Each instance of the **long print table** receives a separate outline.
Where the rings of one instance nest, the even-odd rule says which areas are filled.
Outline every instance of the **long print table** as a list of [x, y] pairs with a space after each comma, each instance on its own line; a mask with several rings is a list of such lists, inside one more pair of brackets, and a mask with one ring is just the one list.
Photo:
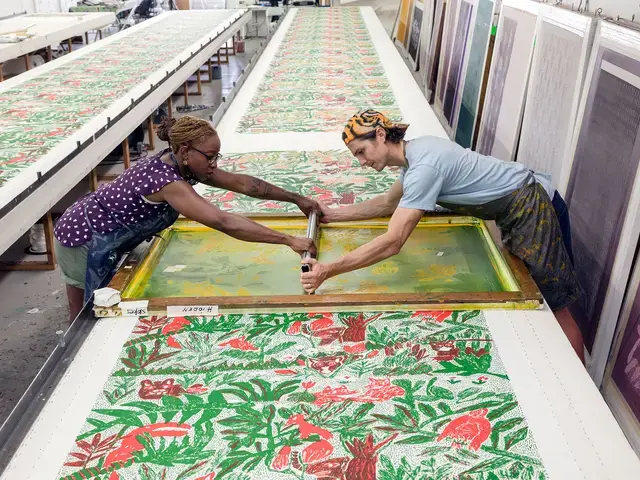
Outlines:
[[[98, 320], [28, 432], [2, 479], [247, 479], [439, 479], [443, 480], [548, 479], [568, 480], [634, 478], [640, 468], [639, 462], [584, 368], [578, 360], [549, 309], [531, 311], [376, 311], [370, 308], [327, 313], [300, 309], [285, 312], [247, 313], [223, 312], [219, 316], [116, 318]], [[348, 170], [358, 168], [340, 140], [340, 126], [312, 131], [257, 133], [236, 131], [297, 12], [288, 15], [221, 122], [219, 130], [227, 157], [220, 163], [223, 168], [253, 174], [335, 204], [353, 203], [385, 191], [398, 174], [392, 171], [380, 175]], [[445, 135], [371, 9], [352, 10], [361, 13], [403, 119], [412, 124], [410, 135]], [[232, 194], [201, 187], [201, 192], [220, 207], [239, 212], [282, 212], [285, 208], [277, 203], [248, 200]]]
[[0, 64], [7, 61], [56, 44], [75, 36], [79, 36], [91, 30], [104, 28], [114, 22], [116, 17], [113, 13], [105, 12], [98, 13], [49, 13], [45, 14], [37, 13], [17, 16], [0, 20], [0, 34], [6, 34], [10, 32], [24, 32], [31, 37], [15, 43], [0, 43]]
[[250, 19], [244, 10], [211, 10], [207, 11], [168, 12], [15, 78], [0, 84], [0, 228], [4, 233], [0, 240], [0, 252], [4, 251], [74, 185], [90, 172], [94, 167], [202, 64]]

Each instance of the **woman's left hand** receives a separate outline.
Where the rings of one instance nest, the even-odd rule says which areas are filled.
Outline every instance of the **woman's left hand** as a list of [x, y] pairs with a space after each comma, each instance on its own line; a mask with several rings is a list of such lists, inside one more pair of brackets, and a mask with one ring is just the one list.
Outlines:
[[310, 272], [303, 272], [300, 277], [302, 286], [307, 293], [311, 294], [315, 292], [329, 276], [328, 267], [324, 264], [318, 262], [313, 258], [306, 258], [302, 260], [302, 264], [308, 264], [310, 268]]
[[309, 217], [311, 213], [315, 211], [316, 213], [321, 214], [321, 209], [319, 205], [316, 201], [306, 197], [300, 197], [295, 203], [306, 216]]

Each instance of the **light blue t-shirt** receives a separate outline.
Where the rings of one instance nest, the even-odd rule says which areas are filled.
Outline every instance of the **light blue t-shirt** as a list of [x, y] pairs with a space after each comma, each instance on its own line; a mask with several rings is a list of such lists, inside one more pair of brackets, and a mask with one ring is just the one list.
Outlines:
[[[460, 205], [480, 205], [508, 195], [526, 183], [530, 173], [529, 169], [522, 164], [514, 162], [507, 162], [466, 149], [449, 140], [433, 136], [423, 136], [407, 142], [406, 153], [408, 168], [402, 168], [400, 178], [403, 188], [403, 193], [399, 206], [405, 208], [433, 211], [438, 201]], [[536, 173], [534, 178], [543, 186], [551, 198], [554, 192], [551, 186], [551, 179], [549, 175]]]

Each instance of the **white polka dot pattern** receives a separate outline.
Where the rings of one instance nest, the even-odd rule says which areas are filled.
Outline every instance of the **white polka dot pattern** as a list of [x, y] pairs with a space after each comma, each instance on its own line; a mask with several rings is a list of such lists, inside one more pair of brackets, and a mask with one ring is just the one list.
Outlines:
[[54, 231], [56, 237], [63, 246], [74, 247], [87, 243], [92, 237], [92, 230], [101, 233], [108, 233], [118, 228], [121, 224], [131, 225], [161, 214], [168, 208], [167, 204], [150, 204], [142, 198], [157, 192], [166, 185], [173, 182], [183, 180], [176, 166], [165, 163], [159, 158], [167, 151], [164, 151], [155, 156], [139, 161], [112, 182], [101, 186], [98, 190], [76, 201], [57, 222]]

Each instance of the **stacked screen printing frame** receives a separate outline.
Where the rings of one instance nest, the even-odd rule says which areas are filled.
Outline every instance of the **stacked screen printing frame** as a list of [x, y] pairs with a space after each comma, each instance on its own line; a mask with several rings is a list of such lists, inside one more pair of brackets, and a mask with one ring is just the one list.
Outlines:
[[429, 54], [432, 38], [434, 26], [435, 14], [436, 0], [424, 0], [423, 21], [421, 32], [419, 57], [419, 69], [421, 76], [422, 87], [426, 86], [426, 81], [428, 68], [427, 67]]
[[573, 306], [572, 311], [583, 332], [585, 344], [591, 352], [589, 370], [597, 385], [601, 384], [640, 233], [640, 179], [638, 175], [640, 159], [640, 61], [640, 32], [602, 21], [598, 24], [568, 163], [571, 168], [566, 197], [571, 217], [573, 246], [577, 275], [585, 293], [579, 305]]
[[[6, 180], [0, 187], [0, 230], [4, 232], [0, 240], [0, 253], [10, 246], [75, 185], [80, 181], [135, 128], [139, 125], [234, 34], [250, 20], [250, 14], [243, 10], [211, 10], [213, 11], [168, 12], [30, 71], [1, 83], [0, 96], [10, 101], [15, 92], [28, 93], [31, 85], [40, 85], [56, 79], [56, 69], [62, 67], [68, 70], [75, 62], [96, 54], [121, 39], [133, 39], [138, 34], [172, 18], [179, 20], [210, 17], [209, 23], [222, 12], [227, 12], [227, 16], [208, 26], [207, 33], [185, 47], [181, 53], [149, 72], [145, 79], [104, 109], [93, 112], [90, 118], [78, 127], [62, 125], [69, 133], [53, 146], [40, 153], [42, 146], [32, 145], [25, 151], [20, 149], [20, 138], [27, 133], [27, 128], [19, 129], [20, 123], [15, 124], [17, 139], [6, 137], [9, 147], [4, 149], [6, 155], [15, 155], [15, 159], [7, 157], [7, 164], [11, 165], [24, 159], [25, 166]], [[59, 115], [49, 99], [32, 116], [43, 115], [47, 117]], [[99, 67], [84, 80], [114, 82], [113, 78], [99, 79]], [[58, 89], [49, 93], [53, 96], [59, 95], [66, 98], [74, 93]], [[41, 131], [43, 127], [37, 125], [29, 128], [38, 130], [37, 134], [47, 140], [49, 131]], [[114, 62], [118, 62], [118, 52], [114, 52]], [[4, 127], [2, 134], [10, 135]], [[43, 94], [42, 87], [35, 93]]]
[[443, 110], [444, 99], [446, 86], [446, 77], [450, 67], [452, 54], [456, 32], [456, 24], [459, 5], [462, 0], [447, 0], [444, 5], [441, 42], [439, 53], [438, 65], [433, 104], [435, 113], [440, 117]]
[[537, 31], [535, 49], [530, 74], [517, 157], [517, 161], [536, 171], [551, 174], [554, 187], [564, 196], [566, 189], [568, 168], [564, 168], [567, 161], [585, 75], [595, 31], [596, 19], [579, 13], [548, 6], [542, 6]]
[[432, 28], [430, 34], [429, 48], [427, 54], [423, 74], [423, 88], [429, 103], [433, 103], [436, 90], [437, 80], [437, 74], [441, 48], [445, 15], [445, 4], [444, 0], [433, 0], [433, 11]]
[[534, 47], [541, 4], [527, 0], [503, 0], [489, 78], [476, 150], [480, 153], [508, 161], [514, 160], [518, 142], [526, 93], [527, 83]]
[[[537, 311], [486, 311], [484, 315], [518, 401], [537, 446], [549, 479], [578, 479], [629, 478], [640, 469], [640, 464], [599, 394], [566, 340], [552, 313], [547, 308]], [[36, 397], [43, 409], [27, 436], [21, 441], [19, 450], [3, 478], [37, 479], [50, 478], [57, 472], [107, 379], [123, 345], [136, 325], [138, 319], [130, 317], [106, 318], [95, 322], [86, 317], [81, 325], [93, 325], [85, 341], [73, 346], [77, 353], [55, 389], [46, 397]], [[227, 111], [218, 129], [226, 151], [239, 153], [243, 151], [334, 149], [345, 151], [338, 132], [254, 134], [250, 135], [236, 133], [236, 128], [279, 46], [294, 12], [288, 14]], [[373, 43], [381, 59], [404, 118], [411, 124], [410, 136], [429, 135], [444, 136], [444, 132], [430, 109], [421, 91], [371, 8], [361, 8]]]
[[483, 103], [483, 96], [488, 78], [492, 46], [493, 28], [497, 21], [497, 13], [500, 9], [501, 0], [478, 0], [477, 6], [474, 18], [473, 32], [470, 42], [467, 64], [464, 71], [463, 83], [461, 87], [462, 93], [457, 110], [457, 119], [455, 123], [455, 142], [466, 148], [474, 148], [478, 124]]
[[446, 46], [445, 54], [441, 59], [437, 87], [437, 93], [435, 97], [435, 108], [440, 117], [448, 136], [454, 138], [460, 107], [470, 49], [470, 42], [473, 37], [478, 4], [478, 0], [451, 0], [449, 3], [451, 8], [447, 9], [445, 27], [445, 38], [453, 40], [451, 44]]

